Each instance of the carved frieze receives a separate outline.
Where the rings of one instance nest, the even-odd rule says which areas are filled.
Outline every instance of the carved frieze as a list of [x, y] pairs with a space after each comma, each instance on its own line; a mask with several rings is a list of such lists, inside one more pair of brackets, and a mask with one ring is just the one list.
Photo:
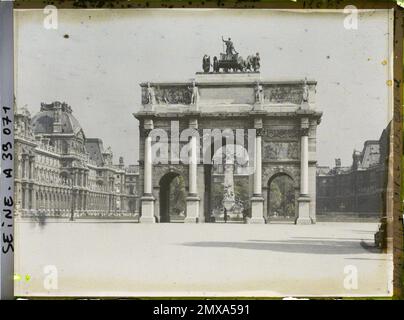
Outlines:
[[266, 138], [273, 139], [294, 139], [298, 137], [299, 136], [299, 132], [297, 128], [286, 129], [282, 128], [278, 129], [268, 129], [264, 128], [263, 131], [262, 135]]
[[[192, 96], [192, 87], [183, 86], [179, 86], [163, 87], [157, 86], [153, 88], [155, 103], [160, 104], [183, 104], [187, 105], [191, 104]], [[147, 87], [142, 87], [142, 104], [146, 104], [150, 103], [149, 98]]]
[[273, 160], [282, 160], [291, 159], [289, 160], [299, 159], [299, 146], [297, 142], [268, 142], [264, 143], [264, 159]]

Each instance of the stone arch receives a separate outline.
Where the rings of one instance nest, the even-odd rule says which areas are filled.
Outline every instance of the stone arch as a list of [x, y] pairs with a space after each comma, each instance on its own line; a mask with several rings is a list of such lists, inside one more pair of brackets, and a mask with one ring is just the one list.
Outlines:
[[[267, 191], [266, 197], [267, 201], [266, 208], [266, 212], [267, 220], [290, 219], [294, 221], [297, 216], [297, 206], [298, 190], [299, 188], [297, 179], [293, 179], [293, 173], [282, 170], [275, 173], [268, 179], [266, 187]], [[276, 203], [274, 203], [274, 198], [276, 196]], [[273, 193], [276, 192], [276, 195]]]
[[160, 182], [162, 178], [166, 175], [171, 173], [174, 174], [181, 175], [184, 180], [187, 189], [188, 187], [188, 169], [189, 171], [188, 165], [179, 164], [177, 165], [156, 165], [154, 166], [153, 177], [153, 186], [158, 189], [160, 186]]
[[277, 176], [282, 175], [287, 175], [293, 180], [295, 188], [299, 188], [300, 180], [300, 168], [296, 166], [292, 166], [274, 165], [272, 164], [267, 166], [265, 165], [263, 169], [263, 182], [267, 181], [265, 182], [266, 187], [269, 183], [271, 181]]
[[[209, 134], [204, 134], [202, 138], [203, 142], [203, 150], [202, 148], [204, 172], [200, 179], [203, 179], [205, 188], [204, 197], [203, 215], [206, 222], [214, 222], [215, 220], [213, 215], [214, 207], [214, 203], [215, 185], [213, 177], [215, 172], [223, 173], [224, 168], [226, 148], [227, 145], [234, 145], [234, 163], [237, 167], [241, 167], [242, 164], [246, 166], [246, 175], [247, 183], [249, 183], [248, 175], [247, 172], [253, 173], [254, 165], [249, 153], [248, 152], [248, 133], [247, 135], [244, 129], [242, 133], [232, 128], [225, 128], [223, 129], [212, 129]], [[243, 156], [240, 157], [240, 151], [243, 151]], [[220, 134], [215, 133], [215, 130], [219, 130]], [[243, 163], [239, 160], [243, 157]], [[249, 161], [245, 165], [245, 160]], [[232, 138], [228, 139], [229, 134]]]
[[[185, 185], [185, 180], [183, 175], [175, 170], [166, 172], [160, 179], [159, 184], [159, 191], [158, 195], [159, 207], [158, 222], [172, 222], [172, 218], [174, 214], [173, 212], [170, 212], [170, 186], [174, 179], [179, 178], [183, 180]], [[184, 190], [180, 192], [186, 193], [184, 186]], [[185, 203], [184, 205], [184, 214], [185, 212]], [[183, 194], [184, 198], [187, 196]], [[185, 219], [185, 213], [183, 217]]]

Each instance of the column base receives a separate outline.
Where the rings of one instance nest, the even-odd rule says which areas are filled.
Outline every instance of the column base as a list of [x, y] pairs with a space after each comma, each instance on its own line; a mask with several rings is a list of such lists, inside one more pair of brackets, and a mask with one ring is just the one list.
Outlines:
[[263, 109], [262, 103], [260, 102], [256, 102], [253, 107], [253, 110], [256, 111], [262, 111]]
[[265, 224], [265, 220], [263, 216], [264, 200], [263, 196], [258, 195], [254, 195], [251, 199], [251, 219], [247, 220], [249, 224]]
[[156, 223], [156, 221], [154, 217], [145, 217], [141, 216], [139, 220], [140, 223]]
[[302, 225], [306, 225], [313, 224], [313, 222], [310, 216], [310, 198], [307, 196], [300, 196], [298, 199], [298, 217], [295, 222], [295, 224]]
[[197, 196], [192, 195], [187, 197], [186, 202], [186, 218], [184, 219], [184, 223], [196, 223], [198, 222], [199, 212], [199, 204], [200, 198]]
[[198, 218], [192, 217], [187, 217], [184, 219], [184, 223], [198, 223]]
[[154, 216], [154, 204], [155, 198], [151, 195], [146, 195], [141, 198], [142, 213], [140, 219], [139, 217], [139, 222], [142, 223], [155, 223], [156, 221], [155, 217]]

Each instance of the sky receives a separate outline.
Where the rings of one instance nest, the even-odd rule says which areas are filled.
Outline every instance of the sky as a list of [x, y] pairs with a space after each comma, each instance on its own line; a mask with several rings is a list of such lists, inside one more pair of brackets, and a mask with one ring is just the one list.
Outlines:
[[201, 71], [202, 56], [206, 53], [212, 56], [219, 54], [223, 48], [221, 37], [231, 37], [238, 52], [243, 56], [259, 52], [261, 57], [261, 79], [269, 80], [302, 79], [306, 77], [317, 81], [316, 108], [324, 113], [317, 132], [317, 164], [333, 166], [335, 158], [341, 158], [343, 166], [352, 164], [353, 149], [362, 150], [365, 140], [377, 140], [388, 123], [389, 113], [388, 102], [389, 58], [388, 54], [389, 42], [388, 15], [387, 10], [361, 12], [358, 16], [358, 29], [346, 29], [343, 22], [348, 16], [341, 11], [322, 13], [269, 10], [225, 10], [217, 9], [196, 11], [192, 9], [174, 10], [149, 9], [145, 10], [74, 10], [60, 9], [58, 13], [58, 29], [45, 29], [43, 22], [48, 15], [41, 10], [15, 10], [15, 86], [17, 107], [27, 107], [32, 115], [39, 111], [41, 102], [63, 101], [72, 106], [74, 116], [79, 120], [86, 136], [90, 138], [98, 137], [104, 141], [104, 147], [111, 146], [115, 161], [122, 155], [127, 165], [138, 161], [138, 121], [131, 115], [141, 109], [140, 83], [150, 81], [188, 81]]

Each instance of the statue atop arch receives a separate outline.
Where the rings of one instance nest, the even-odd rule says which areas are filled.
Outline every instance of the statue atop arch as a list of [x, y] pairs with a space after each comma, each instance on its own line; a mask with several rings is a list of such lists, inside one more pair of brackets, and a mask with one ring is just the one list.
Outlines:
[[204, 73], [209, 73], [213, 66], [213, 73], [226, 72], [259, 72], [260, 66], [260, 58], [259, 53], [249, 55], [244, 59], [236, 50], [233, 41], [229, 36], [226, 41], [222, 35], [221, 41], [225, 44], [224, 52], [220, 53], [219, 57], [215, 56], [213, 58], [213, 65], [211, 65], [210, 60], [210, 56], [206, 54], [203, 56], [202, 63], [202, 68]]
[[225, 43], [226, 47], [226, 54], [229, 58], [230, 57], [234, 55], [238, 54], [238, 53], [235, 49], [230, 37], [229, 36], [228, 40], [224, 40], [223, 35], [222, 37], [222, 41]]

